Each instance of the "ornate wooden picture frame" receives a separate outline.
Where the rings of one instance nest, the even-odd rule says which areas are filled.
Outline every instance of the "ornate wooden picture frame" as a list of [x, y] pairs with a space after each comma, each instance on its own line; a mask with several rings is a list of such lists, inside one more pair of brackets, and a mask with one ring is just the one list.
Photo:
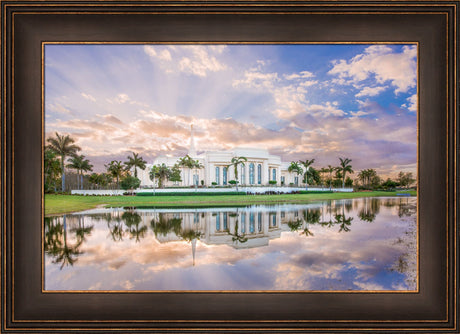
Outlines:
[[[353, 3], [342, 1], [234, 1], [230, 2], [166, 1], [7, 1], [2, 1], [2, 263], [2, 328], [3, 332], [233, 332], [429, 332], [458, 333], [458, 105], [458, 1], [397, 1], [385, 3], [370, 1]], [[195, 292], [115, 293], [44, 293], [42, 271], [43, 195], [42, 148], [44, 143], [43, 46], [45, 42], [106, 43], [191, 43], [374, 43], [378, 42], [417, 43], [419, 52], [418, 189], [419, 262], [419, 288], [417, 292], [397, 293], [300, 292], [296, 293]]]

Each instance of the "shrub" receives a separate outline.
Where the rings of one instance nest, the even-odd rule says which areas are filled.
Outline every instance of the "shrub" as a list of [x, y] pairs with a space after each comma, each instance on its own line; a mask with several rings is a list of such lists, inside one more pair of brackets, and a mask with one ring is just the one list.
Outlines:
[[278, 182], [275, 180], [270, 180], [269, 183], [270, 185], [274, 185]]
[[121, 181], [120, 185], [123, 190], [126, 190], [135, 189], [139, 187], [141, 181], [137, 178], [133, 176], [127, 176]]
[[236, 185], [237, 181], [235, 180], [231, 180], [228, 182], [232, 185]]

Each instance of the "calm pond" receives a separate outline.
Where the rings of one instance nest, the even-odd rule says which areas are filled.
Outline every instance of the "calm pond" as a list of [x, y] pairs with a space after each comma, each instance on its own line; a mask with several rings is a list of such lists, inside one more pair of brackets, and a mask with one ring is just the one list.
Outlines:
[[317, 291], [332, 290], [338, 291], [353, 290], [417, 290], [417, 249], [416, 198], [362, 198], [301, 204], [257, 205], [235, 207], [183, 208], [119, 208], [97, 209], [59, 216], [45, 218], [44, 243], [45, 290], [297, 290]]

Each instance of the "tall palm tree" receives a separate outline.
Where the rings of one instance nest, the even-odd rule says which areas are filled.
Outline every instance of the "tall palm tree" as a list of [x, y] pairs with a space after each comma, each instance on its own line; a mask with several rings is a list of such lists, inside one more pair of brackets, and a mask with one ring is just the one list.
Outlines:
[[332, 188], [332, 173], [337, 170], [337, 168], [333, 166], [329, 165], [328, 166], [327, 168], [326, 168], [329, 174], [329, 185], [331, 191]]
[[61, 135], [56, 132], [56, 137], [48, 138], [47, 140], [48, 144], [48, 148], [57, 155], [60, 156], [60, 160], [62, 180], [62, 191], [65, 192], [65, 161], [68, 156], [75, 156], [77, 152], [81, 150], [80, 146], [75, 145], [75, 140], [68, 135]]
[[236, 190], [238, 193], [238, 165], [240, 165], [244, 166], [244, 162], [247, 162], [247, 158], [242, 156], [240, 157], [233, 157], [230, 164], [226, 167], [228, 168], [231, 166], [235, 167], [234, 168], [234, 172], [236, 183]]
[[105, 165], [105, 166], [107, 170], [110, 175], [116, 178], [117, 185], [117, 189], [119, 189], [119, 180], [121, 176], [123, 176], [124, 169], [123, 165], [121, 161], [113, 160], [107, 165]]
[[361, 182], [363, 186], [364, 188], [366, 184], [367, 174], [367, 170], [361, 170], [357, 175], [358, 178]]
[[342, 188], [344, 188], [345, 184], [345, 177], [347, 172], [351, 174], [354, 173], [354, 172], [350, 163], [353, 160], [346, 158], [341, 158], [339, 157], [340, 162], [340, 166], [336, 169], [341, 172], [342, 176]]
[[198, 169], [200, 169], [204, 168], [204, 165], [199, 162], [199, 160], [194, 160], [193, 163], [193, 167], [197, 176], [196, 182], [194, 182], [195, 188], [196, 191], [198, 184], [199, 180], [198, 173]]
[[188, 182], [190, 185], [190, 178], [191, 170], [194, 168], [195, 162], [188, 154], [187, 155], [183, 157], [178, 160], [178, 165], [181, 167], [189, 169], [189, 173]]
[[79, 182], [80, 181], [79, 179], [80, 169], [83, 162], [84, 156], [82, 155], [75, 155], [69, 159], [70, 163], [71, 164], [67, 164], [67, 167], [73, 169], [75, 169], [77, 172], [77, 189], [81, 188], [80, 187]]
[[288, 168], [288, 172], [295, 172], [297, 175], [298, 176], [303, 174], [303, 170], [299, 163], [297, 162], [291, 162], [290, 166]]
[[314, 174], [309, 173], [311, 166], [315, 161], [315, 159], [311, 159], [311, 160], [306, 159], [305, 161], [299, 161], [305, 168], [305, 176], [306, 190], [308, 190], [308, 176], [312, 175]]
[[132, 152], [132, 157], [130, 156], [127, 157], [128, 161], [126, 162], [125, 163], [126, 167], [128, 170], [133, 167], [134, 167], [134, 175], [137, 179], [137, 167], [138, 167], [143, 170], [146, 168], [146, 161], [136, 153]]
[[93, 167], [85, 157], [84, 155], [76, 155], [69, 159], [70, 163], [66, 166], [68, 167], [77, 170], [77, 189], [82, 189], [83, 183], [83, 171], [92, 171], [92, 167]]
[[150, 170], [149, 173], [149, 177], [152, 182], [153, 182], [153, 186], [154, 194], [155, 196], [155, 190], [156, 186], [155, 182], [156, 180], [156, 176], [158, 171], [158, 167], [154, 165], [153, 165]]
[[80, 171], [81, 175], [80, 174], [81, 180], [80, 184], [81, 188], [82, 190], [83, 188], [83, 172], [91, 172], [93, 169], [93, 165], [91, 164], [90, 163], [88, 159], [84, 159], [82, 164], [81, 167]]

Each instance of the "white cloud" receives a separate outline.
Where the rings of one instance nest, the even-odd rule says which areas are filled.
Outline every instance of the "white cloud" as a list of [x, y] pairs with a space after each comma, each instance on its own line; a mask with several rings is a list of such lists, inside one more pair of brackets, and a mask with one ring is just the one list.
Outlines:
[[300, 83], [300, 86], [307, 87], [312, 86], [318, 83], [318, 81], [316, 80], [311, 80], [309, 81], [305, 81]]
[[381, 87], [364, 87], [360, 92], [355, 95], [355, 97], [371, 96], [375, 96], [379, 94], [383, 91], [387, 89], [386, 85]]
[[417, 112], [417, 108], [418, 100], [417, 94], [415, 94], [407, 98], [408, 104], [404, 103], [401, 107], [406, 109], [412, 112]]
[[284, 78], [287, 80], [291, 80], [303, 78], [310, 78], [314, 77], [314, 74], [312, 72], [306, 71], [302, 71], [298, 73], [293, 73], [289, 75], [286, 75], [285, 73]]
[[406, 92], [411, 88], [416, 87], [417, 51], [416, 46], [404, 46], [402, 53], [395, 53], [389, 46], [383, 45], [374, 45], [365, 49], [364, 53], [356, 56], [348, 61], [343, 59], [334, 62], [333, 67], [328, 73], [332, 75], [338, 75], [339, 79], [335, 80], [334, 83], [341, 84], [357, 83], [367, 79], [373, 74], [378, 83], [382, 84], [389, 81], [395, 88], [395, 94], [402, 92]]
[[127, 102], [130, 101], [130, 97], [127, 94], [121, 93], [119, 94], [118, 94], [116, 98], [115, 97], [114, 102], [119, 103], [117, 104], [122, 104]]
[[[224, 45], [213, 45], [209, 46], [197, 45], [169, 46], [166, 48], [163, 46], [150, 46], [144, 46], [144, 52], [150, 57], [152, 61], [159, 60], [162, 67], [162, 63], [168, 63], [168, 67], [163, 64], [163, 68], [169, 73], [172, 73], [176, 71], [198, 76], [201, 77], [206, 77], [209, 72], [218, 72], [226, 69], [227, 67], [222, 61], [218, 60], [216, 56], [222, 54], [227, 47]], [[175, 62], [171, 62], [174, 58]], [[171, 54], [172, 51], [175, 55]]]
[[361, 111], [354, 112], [350, 112], [350, 113], [352, 116], [353, 117], [359, 117], [364, 116], [370, 114], [366, 112], [359, 110]]
[[245, 71], [244, 75], [244, 79], [237, 79], [232, 82], [233, 87], [243, 86], [251, 88], [261, 88], [270, 89], [274, 87], [275, 82], [279, 82], [279, 78], [277, 73], [265, 73], [253, 70]]
[[84, 93], [83, 91], [81, 94], [81, 96], [88, 100], [93, 101], [91, 102], [96, 102], [96, 100], [92, 95]]

